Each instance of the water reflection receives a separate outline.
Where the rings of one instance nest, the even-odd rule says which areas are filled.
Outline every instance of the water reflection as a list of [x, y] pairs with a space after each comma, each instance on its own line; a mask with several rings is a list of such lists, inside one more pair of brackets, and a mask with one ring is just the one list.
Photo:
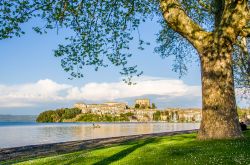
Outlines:
[[0, 148], [14, 147], [21, 146], [39, 144], [51, 143], [69, 141], [90, 139], [110, 137], [131, 135], [152, 133], [165, 132], [195, 129], [199, 128], [199, 123], [97, 123], [102, 127], [98, 128], [93, 128], [92, 123], [64, 123], [42, 124], [31, 123], [25, 124], [1, 124], [0, 122]]

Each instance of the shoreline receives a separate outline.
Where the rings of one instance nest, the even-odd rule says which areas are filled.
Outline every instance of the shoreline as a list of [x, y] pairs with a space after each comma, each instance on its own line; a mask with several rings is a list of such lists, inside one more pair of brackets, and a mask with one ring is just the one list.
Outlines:
[[166, 132], [158, 133], [144, 134], [136, 135], [122, 136], [116, 137], [102, 138], [87, 140], [70, 141], [66, 142], [54, 143], [46, 144], [32, 145], [19, 147], [7, 148], [0, 149], [0, 163], [4, 161], [13, 161], [19, 159], [23, 160], [37, 157], [52, 156], [57, 154], [61, 154], [79, 151], [82, 150], [87, 150], [102, 147], [110, 146], [114, 144], [122, 144], [122, 143], [141, 139], [157, 137], [168, 136], [176, 135], [181, 134], [188, 134], [193, 133], [198, 131], [198, 129], [194, 129], [192, 130], [186, 130], [180, 131]]
[[199, 122], [176, 122], [160, 121], [77, 121], [73, 122], [69, 121], [65, 121], [61, 122], [34, 122], [40, 124], [46, 123], [44, 124], [49, 123], [87, 123], [87, 124], [91, 123], [89, 124], [94, 123], [105, 123], [103, 124], [109, 123], [113, 123], [111, 124], [118, 123], [188, 123], [186, 124], [191, 123], [201, 123]]
[[85, 123], [89, 124], [94, 123], [113, 123], [111, 124], [116, 123], [188, 123], [186, 124], [191, 123], [201, 123], [199, 122], [177, 122], [161, 121], [78, 121], [70, 122], [68, 121], [64, 122], [66, 121], [60, 122], [44, 122], [28, 121], [0, 121], [0, 123], [31, 123], [35, 124], [33, 123], [40, 124], [49, 124], [66, 123]]

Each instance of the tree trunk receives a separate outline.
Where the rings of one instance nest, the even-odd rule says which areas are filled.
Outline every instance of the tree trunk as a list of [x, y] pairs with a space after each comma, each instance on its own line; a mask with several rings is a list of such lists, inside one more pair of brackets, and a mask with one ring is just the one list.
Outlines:
[[232, 66], [232, 58], [231, 53], [232, 47], [226, 44], [222, 44], [225, 46], [219, 48], [214, 46], [209, 48], [205, 51], [201, 53], [201, 59], [202, 81], [202, 119], [200, 129], [198, 133], [198, 139], [204, 140], [209, 139], [219, 139], [238, 138], [242, 137], [242, 135], [239, 123], [236, 105], [234, 87], [234, 82]]
[[[215, 27], [213, 31], [209, 32], [205, 30], [188, 16], [185, 10], [182, 6], [182, 1], [178, 0], [161, 0], [160, 5], [164, 18], [167, 22], [169, 27], [189, 41], [196, 49], [199, 52], [201, 60], [202, 78], [202, 120], [200, 130], [198, 134], [198, 139], [214, 139], [237, 138], [242, 137], [242, 136], [237, 113], [234, 88], [234, 80], [232, 66], [232, 56], [233, 46], [237, 41], [239, 34], [243, 34], [250, 19], [249, 12], [248, 1], [221, 1], [217, 0], [215, 4], [216, 8], [215, 19]], [[250, 33], [250, 29], [245, 35]]]

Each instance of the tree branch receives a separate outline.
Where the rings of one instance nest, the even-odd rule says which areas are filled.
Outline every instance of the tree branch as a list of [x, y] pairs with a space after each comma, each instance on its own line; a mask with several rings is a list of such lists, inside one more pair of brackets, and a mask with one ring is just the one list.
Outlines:
[[164, 19], [166, 20], [168, 24], [173, 30], [177, 32], [185, 38], [199, 51], [203, 48], [205, 44], [209, 44], [204, 42], [206, 37], [210, 36], [211, 33], [207, 32], [197, 24], [186, 14], [178, 0], [161, 0], [160, 5], [161, 9], [163, 12]]
[[222, 20], [216, 29], [218, 34], [222, 34], [219, 36], [225, 37], [229, 39], [234, 43], [236, 42], [238, 36], [245, 36], [249, 34], [249, 30], [245, 29], [250, 20], [250, 15], [247, 3], [247, 0], [240, 0], [236, 1], [230, 1], [226, 3], [225, 4], [224, 11], [222, 16]]
[[212, 6], [207, 4], [202, 0], [197, 0], [198, 3], [205, 11], [209, 12], [213, 12]]

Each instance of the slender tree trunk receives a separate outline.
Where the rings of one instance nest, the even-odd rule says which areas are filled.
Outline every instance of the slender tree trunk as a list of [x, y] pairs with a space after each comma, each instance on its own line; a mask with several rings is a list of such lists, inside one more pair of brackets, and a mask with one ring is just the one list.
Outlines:
[[239, 138], [243, 136], [242, 135], [239, 123], [236, 105], [234, 87], [234, 82], [232, 66], [232, 58], [231, 53], [232, 47], [225, 44], [226, 46], [218, 48], [219, 47], [211, 47], [202, 52], [201, 58], [202, 80], [202, 119], [200, 129], [198, 135], [198, 139], [204, 140], [209, 139]]

